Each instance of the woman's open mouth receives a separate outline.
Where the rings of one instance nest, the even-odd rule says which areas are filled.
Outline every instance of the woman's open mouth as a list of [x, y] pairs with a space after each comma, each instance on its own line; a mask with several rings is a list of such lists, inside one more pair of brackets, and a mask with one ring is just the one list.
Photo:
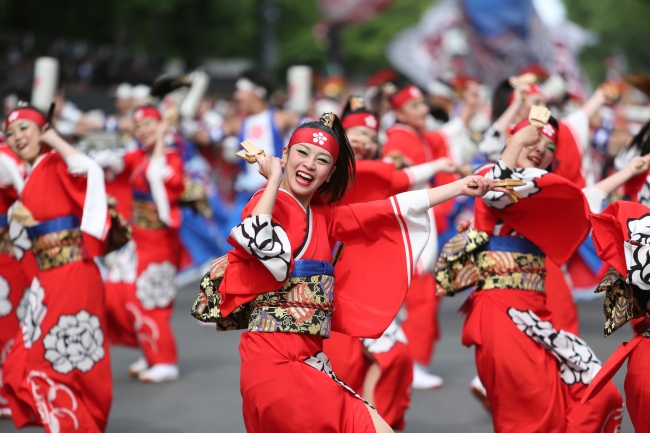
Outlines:
[[313, 182], [314, 178], [313, 176], [308, 173], [300, 170], [296, 172], [296, 181], [299, 185], [304, 186], [308, 186]]
[[536, 166], [534, 167], [539, 167], [540, 163], [541, 163], [541, 159], [535, 156], [528, 156], [528, 160]]

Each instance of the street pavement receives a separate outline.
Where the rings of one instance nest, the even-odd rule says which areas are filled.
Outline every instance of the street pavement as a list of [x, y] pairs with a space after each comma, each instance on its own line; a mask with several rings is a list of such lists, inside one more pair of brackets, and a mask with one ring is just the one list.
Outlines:
[[[239, 386], [239, 360], [238, 347], [240, 332], [217, 333], [213, 328], [202, 326], [189, 315], [189, 309], [198, 291], [196, 283], [179, 291], [173, 322], [180, 354], [181, 380], [165, 384], [143, 384], [128, 376], [127, 367], [140, 356], [136, 350], [117, 348], [112, 349], [113, 382], [114, 398], [107, 433], [137, 432], [142, 433], [180, 433], [189, 432], [244, 433]], [[451, 433], [492, 432], [491, 418], [469, 393], [469, 383], [476, 373], [472, 350], [461, 346], [460, 339], [463, 317], [456, 312], [466, 297], [460, 295], [454, 298], [445, 299], [441, 308], [442, 339], [437, 346], [431, 370], [445, 379], [445, 384], [441, 389], [433, 391], [414, 391], [407, 419], [406, 433], [442, 432]], [[593, 349], [601, 361], [607, 358], [621, 342], [629, 340], [632, 333], [628, 326], [606, 339], [603, 336], [602, 297], [591, 301], [579, 303], [581, 335]], [[10, 420], [0, 420], [0, 432], [17, 432]], [[615, 377], [616, 386], [622, 391], [625, 372], [624, 366]], [[633, 432], [628, 416], [625, 412], [622, 432]], [[36, 432], [43, 429], [29, 428], [21, 431]], [[291, 423], [291, 413], [286, 413], [287, 422]]]

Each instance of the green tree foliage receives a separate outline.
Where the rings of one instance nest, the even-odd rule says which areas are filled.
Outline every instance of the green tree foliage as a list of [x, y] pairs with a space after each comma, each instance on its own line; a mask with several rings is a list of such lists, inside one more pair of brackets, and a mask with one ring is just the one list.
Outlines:
[[623, 54], [629, 63], [629, 71], [639, 71], [650, 72], [650, 52], [647, 48], [647, 42], [650, 37], [650, 1], [646, 0], [564, 0], [568, 13], [569, 19], [597, 33], [599, 37], [599, 42], [596, 46], [586, 48], [581, 56], [581, 61], [593, 83], [597, 83], [604, 79], [606, 70], [604, 63], [605, 58], [613, 54]]

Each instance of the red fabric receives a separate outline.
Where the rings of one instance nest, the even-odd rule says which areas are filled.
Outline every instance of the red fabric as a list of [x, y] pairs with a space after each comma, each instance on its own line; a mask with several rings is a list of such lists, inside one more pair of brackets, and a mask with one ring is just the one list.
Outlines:
[[[18, 338], [6, 361], [3, 379], [16, 426], [48, 424], [50, 417], [56, 417], [60, 425], [60, 431], [74, 431], [74, 417], [81, 428], [76, 431], [99, 432], [104, 430], [112, 398], [110, 362], [106, 334], [104, 295], [104, 285], [97, 267], [90, 257], [103, 253], [102, 242], [84, 233], [82, 238], [88, 254], [86, 259], [37, 273], [41, 288], [36, 291], [45, 295], [41, 303], [47, 308], [39, 326], [41, 333], [30, 348], [26, 348], [23, 338]], [[69, 173], [63, 159], [54, 151], [43, 157], [33, 169], [25, 185], [21, 199], [37, 221], [44, 221], [73, 214], [81, 220], [86, 192], [86, 176], [74, 176]], [[90, 370], [73, 368], [68, 372], [55, 370], [65, 364], [64, 357], [50, 353], [50, 359], [57, 359], [56, 365], [45, 358], [45, 339], [61, 338], [61, 333], [70, 331], [69, 324], [78, 322], [86, 314], [96, 317], [100, 327], [85, 328], [84, 343], [97, 342], [88, 353], [95, 357], [94, 363], [84, 365]], [[70, 409], [69, 415], [54, 415], [52, 411], [57, 408]], [[60, 331], [49, 334], [57, 324]], [[64, 391], [63, 386], [70, 390], [72, 397]], [[51, 427], [45, 425], [46, 431], [52, 431]], [[67, 348], [73, 352], [79, 348]]]
[[129, 221], [131, 217], [131, 211], [132, 191], [129, 182], [130, 173], [124, 171], [119, 174], [111, 181], [106, 183], [105, 187], [107, 195], [112, 196], [117, 202], [116, 210]]
[[410, 186], [410, 180], [407, 174], [402, 170], [396, 170], [394, 164], [389, 162], [370, 160], [358, 160], [356, 164], [357, 175], [354, 184], [342, 200], [342, 204], [362, 203], [377, 200], [386, 199], [391, 196], [399, 193], [406, 192]]
[[[543, 128], [539, 128], [539, 132], [543, 135], [550, 139], [557, 145], [558, 143], [558, 130], [550, 123], [546, 123]], [[512, 127], [508, 130], [509, 135], [514, 135], [520, 130], [527, 126], [531, 125], [530, 121], [527, 118], [518, 124]]]
[[[51, 151], [41, 158], [32, 171], [25, 185], [21, 198], [22, 203], [31, 211], [32, 215], [36, 221], [45, 221], [71, 215], [75, 215], [81, 222], [86, 193], [87, 179], [84, 175], [74, 175], [70, 174], [62, 157], [55, 151]], [[82, 231], [84, 251], [85, 255], [89, 258], [101, 256], [106, 252], [107, 239], [102, 241]], [[107, 227], [110, 227], [110, 217], [106, 214]], [[57, 200], [53, 199], [62, 197], [65, 199]], [[44, 201], [44, 197], [52, 198]]]
[[643, 338], [631, 352], [628, 359], [627, 372], [624, 385], [627, 409], [636, 433], [650, 433], [650, 412], [648, 408], [650, 404], [650, 339], [642, 337], [636, 337], [635, 338]]
[[[330, 260], [334, 241], [346, 242], [345, 248], [335, 269], [336, 285], [336, 295], [334, 301], [336, 312], [333, 316], [332, 329], [354, 337], [377, 338], [388, 326], [397, 313], [406, 295], [409, 275], [403, 264], [407, 262], [402, 231], [395, 214], [391, 200], [381, 200], [368, 203], [337, 206], [311, 204], [312, 218], [312, 234], [307, 252], [320, 260]], [[238, 306], [251, 301], [259, 294], [279, 289], [283, 283], [275, 280], [270, 272], [230, 237], [228, 242], [236, 248], [228, 253], [229, 264], [219, 290], [222, 296], [222, 311], [226, 316]], [[299, 203], [287, 193], [280, 189], [273, 212], [273, 220], [283, 227], [289, 238], [291, 245], [297, 248], [304, 238], [306, 226], [306, 214]], [[261, 194], [257, 193], [242, 211], [242, 219], [251, 214]], [[363, 258], [373, 255], [373, 272], [365, 271], [368, 267]]]
[[638, 202], [638, 195], [646, 181], [647, 178], [650, 174], [650, 169], [648, 172], [637, 175], [632, 178], [625, 183], [623, 187], [624, 193], [630, 200], [634, 202]]
[[[174, 302], [164, 307], [145, 308], [136, 294], [138, 280], [146, 272], [151, 272], [156, 266], [172, 265], [175, 269], [179, 268], [182, 250], [177, 228], [180, 224], [180, 210], [178, 201], [184, 190], [182, 162], [176, 151], [168, 150], [166, 156], [169, 173], [164, 182], [170, 206], [173, 226], [152, 230], [133, 226], [133, 235], [137, 265], [135, 281], [107, 282], [107, 315], [110, 328], [109, 336], [112, 343], [141, 348], [148, 365], [163, 364], [176, 364], [178, 360], [177, 349], [171, 324]], [[125, 171], [130, 177], [130, 188], [147, 193], [151, 190], [146, 177], [146, 171], [149, 165], [149, 158], [144, 150], [138, 149], [125, 154]]]
[[591, 215], [591, 222], [593, 227], [592, 236], [598, 256], [625, 277], [627, 277], [627, 266], [625, 261], [624, 242], [629, 240], [629, 234], [627, 226], [628, 219], [635, 219], [640, 218], [645, 215], [650, 214], [650, 209], [646, 206], [637, 203], [618, 201], [611, 204], [600, 214]]
[[133, 119], [136, 123], [141, 121], [146, 118], [150, 118], [159, 121], [163, 119], [158, 109], [152, 106], [143, 106], [145, 107], [140, 107], [135, 110], [133, 114]]
[[393, 109], [396, 110], [408, 102], [415, 99], [423, 98], [423, 94], [419, 88], [413, 85], [409, 85], [395, 93], [391, 98], [390, 101]]
[[414, 361], [428, 367], [433, 357], [435, 345], [440, 337], [438, 318], [438, 312], [441, 298], [435, 295], [436, 282], [432, 275], [425, 274], [414, 277], [408, 291], [405, 303], [407, 312], [407, 316], [402, 324], [402, 328], [407, 338], [409, 349]]
[[314, 128], [297, 128], [292, 134], [288, 144], [288, 148], [299, 143], [306, 143], [320, 146], [331, 154], [335, 162], [339, 152], [339, 146], [335, 137], [328, 133], [320, 129]]
[[[105, 428], [112, 399], [111, 378], [108, 338], [104, 338], [100, 344], [104, 355], [85, 373], [76, 368], [65, 374], [54, 370], [52, 363], [45, 358], [44, 340], [52, 328], [58, 324], [64, 314], [74, 317], [84, 311], [99, 318], [101, 330], [107, 330], [104, 315], [104, 287], [99, 271], [94, 263], [89, 260], [72, 263], [39, 273], [38, 277], [45, 293], [43, 304], [48, 308], [40, 327], [42, 331], [40, 338], [27, 350], [21, 334], [17, 334], [14, 346], [6, 360], [3, 378], [14, 422], [18, 428], [30, 425], [42, 425], [47, 432], [65, 431], [102, 432]], [[55, 418], [59, 425], [60, 431], [48, 424], [49, 418]], [[69, 410], [70, 414], [54, 414], [56, 408]], [[71, 390], [72, 396], [68, 395], [63, 387]], [[80, 428], [75, 430], [75, 420]]]
[[371, 353], [381, 368], [381, 375], [376, 387], [374, 396], [376, 409], [381, 416], [394, 430], [405, 430], [405, 413], [410, 406], [411, 396], [411, 385], [413, 381], [413, 361], [411, 357], [409, 347], [398, 341], [388, 352], [378, 353]]
[[476, 345], [476, 363], [479, 376], [485, 388], [491, 405], [494, 429], [499, 432], [546, 432], [555, 433], [593, 431], [615, 432], [615, 426], [610, 425], [609, 419], [622, 408], [623, 403], [619, 393], [610, 381], [600, 396], [580, 408], [580, 401], [588, 387], [580, 382], [569, 386], [561, 380], [556, 359], [552, 354], [519, 329], [510, 318], [507, 311], [511, 307], [522, 311], [531, 310], [542, 320], [554, 321], [545, 305], [545, 294], [515, 290], [478, 291], [473, 300], [463, 330], [462, 343], [467, 346]]
[[240, 384], [243, 403], [244, 423], [248, 433], [282, 432], [291, 433], [319, 433], [323, 432], [358, 433], [376, 433], [368, 408], [362, 400], [354, 396], [326, 374], [306, 364], [302, 361], [322, 350], [322, 337], [302, 334], [243, 332], [240, 345], [240, 354], [242, 359]]
[[[173, 229], [180, 227], [181, 221], [181, 210], [178, 202], [184, 191], [184, 186], [183, 163], [177, 152], [168, 148], [165, 152], [166, 161], [169, 171], [164, 181], [167, 197], [170, 203], [170, 217]], [[133, 189], [147, 194], [151, 194], [151, 189], [146, 176], [146, 173], [150, 163], [150, 157], [145, 150], [139, 148], [129, 152], [124, 156], [125, 168], [125, 172], [129, 173], [129, 183]]]
[[[0, 184], [0, 214], [6, 214], [9, 208], [18, 198], [18, 194], [13, 185]], [[19, 172], [25, 179], [26, 175], [26, 169], [25, 165], [11, 150], [7, 145], [0, 145], [0, 152], [8, 157], [15, 165]]]
[[364, 350], [363, 345], [360, 339], [352, 337], [336, 332], [332, 332], [329, 338], [324, 340], [323, 345], [324, 351], [330, 360], [333, 369], [337, 376], [360, 395], [362, 395], [364, 379], [370, 362], [364, 355]]
[[545, 260], [547, 274], [545, 279], [546, 295], [546, 305], [548, 309], [552, 314], [555, 326], [559, 329], [562, 329], [575, 335], [579, 335], [579, 325], [577, 308], [572, 295], [570, 287], [568, 285], [562, 269], [550, 260]]
[[[530, 90], [527, 95], [535, 95], [542, 94], [542, 92], [540, 86], [536, 83], [534, 83], [530, 85]], [[513, 89], [508, 98], [508, 105], [512, 104], [514, 97], [515, 93]]]
[[[500, 229], [500, 233], [507, 233], [511, 228], [535, 244], [546, 254], [547, 258], [560, 265], [566, 263], [584, 240], [590, 229], [588, 204], [582, 191], [569, 181], [554, 174], [550, 173], [534, 180], [540, 191], [522, 199], [502, 210], [489, 207], [481, 200], [475, 201], [475, 227], [492, 235], [492, 230], [499, 219], [507, 225]], [[480, 171], [481, 174], [489, 171], [489, 166]], [[556, 212], [559, 208], [563, 212]]]
[[361, 126], [365, 127], [370, 128], [378, 132], [380, 124], [378, 118], [375, 114], [368, 112], [359, 112], [357, 113], [351, 113], [344, 116], [341, 120], [342, 125], [345, 130], [354, 127]]
[[[6, 356], [14, 343], [16, 335], [22, 338], [22, 334], [16, 334], [19, 330], [19, 319], [17, 313], [17, 308], [23, 296], [25, 290], [28, 289], [31, 282], [19, 262], [7, 254], [0, 254], [0, 280], [9, 290], [5, 300], [9, 302], [9, 311], [4, 309], [8, 306], [4, 304], [0, 319], [0, 377], [1, 379]], [[2, 402], [7, 399], [5, 393], [0, 385], [0, 409], [7, 407], [9, 406]]]
[[32, 121], [42, 128], [46, 123], [46, 119], [44, 115], [35, 109], [31, 108], [18, 108], [10, 113], [7, 117], [4, 130], [7, 131], [10, 124], [18, 120], [24, 119]]
[[567, 122], [561, 121], [559, 123], [558, 143], [554, 157], [556, 166], [553, 170], [554, 173], [565, 178], [581, 189], [586, 186], [584, 177], [582, 171], [582, 156], [581, 145], [578, 138]]
[[[445, 157], [449, 157], [448, 146], [445, 135], [441, 131], [432, 132], [428, 132], [421, 135], [414, 129], [408, 126], [401, 124], [397, 124], [387, 130], [387, 140], [382, 151], [382, 158], [390, 156], [394, 154], [401, 154], [407, 166], [417, 165]], [[447, 216], [453, 207], [453, 200], [449, 200], [439, 205], [434, 208], [434, 214], [438, 233], [444, 232], [448, 227]], [[432, 186], [440, 186], [454, 181], [458, 178], [452, 174], [440, 173], [435, 176], [434, 181]]]

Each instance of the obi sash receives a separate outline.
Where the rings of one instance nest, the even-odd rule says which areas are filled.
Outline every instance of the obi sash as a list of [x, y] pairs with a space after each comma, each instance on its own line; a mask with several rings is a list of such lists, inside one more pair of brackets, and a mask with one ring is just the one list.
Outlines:
[[82, 260], [83, 256], [82, 235], [78, 218], [73, 215], [66, 216], [46, 221], [34, 226], [26, 228], [27, 233], [32, 243], [32, 251], [35, 257], [38, 269], [42, 271], [54, 268], [70, 263]]
[[479, 290], [506, 289], [515, 289], [541, 292], [545, 291], [544, 281], [546, 273], [544, 253], [534, 244], [525, 238], [506, 236], [491, 236], [487, 244], [476, 253], [476, 265], [480, 278], [478, 286]]
[[148, 229], [152, 230], [165, 228], [166, 226], [159, 218], [158, 210], [152, 195], [147, 193], [136, 190], [133, 190], [132, 194], [133, 198], [132, 203], [132, 209], [131, 222], [133, 226], [140, 228]]
[[8, 254], [13, 257], [14, 255], [13, 248], [9, 234], [8, 227], [8, 215], [3, 213], [0, 217], [0, 254]]
[[250, 304], [251, 310], [248, 326], [248, 330], [252, 332], [284, 332], [319, 335], [327, 339], [330, 335], [333, 307], [334, 283], [334, 268], [332, 264], [324, 261], [310, 260], [297, 260], [288, 280], [280, 290], [261, 294]]

